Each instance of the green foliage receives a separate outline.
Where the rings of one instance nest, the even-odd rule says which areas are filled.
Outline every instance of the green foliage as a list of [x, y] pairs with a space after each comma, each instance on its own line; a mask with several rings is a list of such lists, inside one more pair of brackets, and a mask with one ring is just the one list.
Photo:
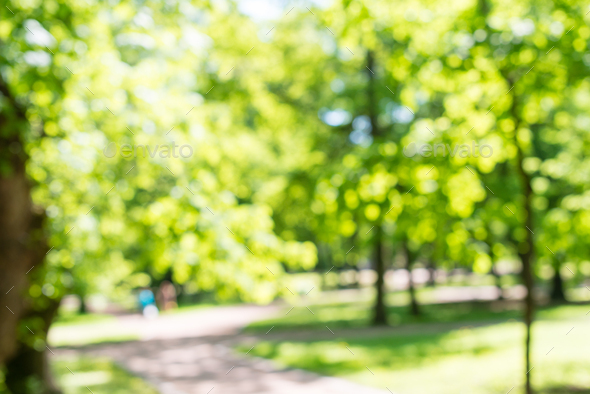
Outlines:
[[[295, 11], [284, 17], [271, 35], [259, 34], [268, 22], [254, 22], [239, 12], [233, 3], [180, 2], [161, 7], [157, 0], [139, 7], [132, 1], [79, 3], [47, 1], [37, 7], [35, 2], [14, 2], [0, 24], [2, 77], [27, 110], [29, 174], [37, 184], [33, 199], [47, 208], [52, 234], [49, 273], [30, 293], [58, 298], [66, 289], [82, 295], [99, 291], [116, 297], [168, 277], [194, 291], [215, 291], [223, 298], [270, 301], [281, 287], [272, 275], [287, 270], [309, 270], [317, 263], [314, 244], [320, 245], [323, 266], [363, 263], [372, 251], [372, 226], [383, 224], [386, 235], [396, 242], [405, 239], [417, 258], [450, 266], [459, 262], [485, 274], [498, 260], [515, 260], [518, 252], [532, 247], [523, 240], [522, 194], [517, 179], [516, 147], [526, 153], [524, 169], [532, 179], [539, 262], [551, 265], [557, 250], [564, 262], [580, 263], [589, 257], [579, 241], [587, 235], [585, 198], [587, 179], [585, 160], [584, 113], [587, 109], [585, 41], [590, 34], [582, 19], [584, 12], [575, 3], [535, 7], [525, 1], [509, 8], [501, 1], [473, 1], [434, 6], [428, 2], [337, 2], [314, 14]], [[404, 157], [403, 148], [416, 141], [455, 146], [473, 141], [493, 146], [492, 157]], [[104, 156], [101, 151], [110, 143], [149, 146], [189, 143], [195, 152], [190, 158]]]
[[[576, 2], [538, 5], [524, 1], [515, 6], [504, 1], [474, 1], [437, 5], [422, 1], [394, 3], [378, 1], [364, 2], [335, 1], [326, 9], [317, 10], [316, 16], [301, 14], [295, 27], [287, 17], [289, 31], [299, 30], [306, 39], [311, 33], [316, 40], [280, 37], [286, 69], [297, 69], [296, 74], [273, 92], [278, 99], [291, 103], [310, 119], [320, 117], [315, 147], [326, 157], [322, 170], [311, 174], [316, 179], [309, 209], [316, 219], [309, 221], [322, 254], [323, 266], [364, 264], [371, 256], [374, 239], [369, 229], [382, 223], [394, 246], [404, 238], [418, 259], [443, 266], [465, 265], [485, 274], [499, 261], [518, 262], [518, 254], [533, 249], [538, 258], [537, 275], [556, 264], [567, 263], [572, 270], [589, 259], [583, 244], [587, 206], [583, 203], [588, 181], [586, 155], [588, 139], [584, 132], [589, 58], [586, 52], [590, 29], [586, 25], [586, 9]], [[406, 158], [402, 153], [412, 142], [461, 148], [457, 155]], [[535, 246], [526, 241], [524, 194], [520, 173], [521, 168], [531, 180]], [[463, 155], [460, 150], [475, 144], [492, 146], [492, 156]]]
[[[82, 296], [97, 292], [120, 300], [137, 289], [171, 279], [188, 293], [215, 293], [220, 299], [268, 302], [286, 291], [284, 273], [370, 264], [376, 246], [385, 245], [387, 258], [397, 265], [397, 248], [403, 245], [415, 262], [449, 268], [461, 265], [483, 275], [503, 265], [517, 273], [521, 255], [533, 251], [535, 274], [547, 280], [557, 269], [577, 284], [587, 277], [590, 257], [585, 242], [590, 234], [588, 112], [590, 108], [587, 6], [578, 2], [479, 0], [440, 2], [417, 0], [399, 2], [336, 0], [311, 12], [300, 9], [273, 21], [254, 21], [239, 11], [239, 1], [146, 0], [78, 1], [13, 0], [0, 13], [0, 106], [3, 138], [18, 136], [25, 146], [0, 147], [0, 175], [10, 174], [7, 152], [30, 155], [27, 171], [35, 186], [32, 200], [46, 208], [51, 249], [45, 267], [34, 271], [28, 297], [35, 299], [35, 309], [47, 309], [69, 291]], [[419, 143], [461, 148], [458, 155], [405, 157], [403, 148]], [[33, 318], [21, 324], [20, 331], [30, 345], [43, 349], [45, 334], [29, 337], [28, 329], [38, 333], [44, 322]], [[193, 155], [147, 154], [148, 148], [177, 145], [190, 145]], [[462, 150], [477, 143], [494, 149], [489, 157], [462, 154]], [[113, 146], [143, 146], [130, 156], [107, 153]], [[326, 322], [348, 308], [328, 307], [320, 315]], [[354, 324], [368, 317], [357, 310], [341, 324]], [[445, 311], [425, 311], [425, 319], [445, 320]]]
[[[272, 202], [290, 174], [306, 165], [306, 147], [297, 139], [274, 129], [293, 110], [265, 98], [265, 87], [255, 82], [261, 69], [238, 67], [227, 77], [232, 61], [256, 36], [256, 27], [232, 7], [188, 4], [161, 8], [158, 2], [148, 3], [136, 13], [134, 2], [126, 1], [115, 4], [69, 2], [67, 18], [62, 15], [65, 5], [50, 1], [34, 13], [31, 4], [13, 4], [14, 18], [3, 21], [0, 31], [10, 45], [4, 48], [3, 73], [19, 99], [27, 102], [29, 123], [35, 131], [27, 147], [30, 157], [28, 172], [37, 185], [33, 195], [34, 201], [46, 207], [50, 222], [52, 251], [48, 255], [49, 268], [43, 279], [29, 291], [30, 296], [59, 298], [66, 290], [82, 295], [98, 292], [117, 298], [129, 293], [132, 289], [153, 284], [168, 276], [191, 291], [215, 291], [220, 297], [262, 302], [270, 301], [281, 287], [277, 280], [285, 269], [309, 269], [316, 263], [315, 245], [279, 237], [275, 233]], [[188, 158], [167, 158], [163, 155], [107, 158], [102, 151], [110, 143], [150, 146], [172, 145], [176, 142], [190, 145], [195, 153]], [[27, 49], [35, 49], [46, 62], [43, 66], [20, 61], [27, 58]], [[263, 48], [248, 55], [254, 63], [264, 54]], [[224, 26], [241, 26], [239, 30], [218, 29], [221, 22]]]
[[156, 394], [159, 392], [140, 378], [132, 375], [117, 366], [112, 362], [105, 359], [85, 357], [73, 358], [65, 358], [61, 357], [51, 362], [51, 367], [56, 376], [61, 388], [65, 394], [80, 394], [89, 392], [90, 388], [95, 394], [106, 393], [120, 394], [134, 392], [140, 392], [148, 394]]

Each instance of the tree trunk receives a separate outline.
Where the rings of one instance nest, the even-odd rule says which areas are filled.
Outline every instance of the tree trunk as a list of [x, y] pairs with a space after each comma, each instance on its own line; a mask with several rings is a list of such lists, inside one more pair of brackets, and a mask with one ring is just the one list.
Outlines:
[[[527, 394], [532, 394], [531, 379], [531, 362], [530, 358], [531, 348], [531, 327], [533, 322], [535, 306], [534, 294], [533, 259], [534, 245], [534, 241], [533, 237], [534, 229], [532, 213], [532, 201], [533, 195], [530, 178], [524, 169], [524, 153], [517, 140], [515, 131], [514, 143], [517, 149], [517, 169], [520, 179], [520, 184], [524, 198], [523, 205], [523, 214], [525, 218], [524, 229], [527, 235], [526, 241], [519, 246], [519, 256], [522, 262], [522, 276], [527, 292], [525, 299], [525, 305], [524, 320], [526, 328], [525, 351], [526, 378], [525, 389]], [[519, 118], [516, 109], [516, 101], [514, 97], [511, 110], [516, 125], [515, 130], [518, 130], [519, 124]], [[513, 81], [507, 81], [513, 86]]]
[[86, 301], [86, 297], [83, 295], [79, 295], [80, 306], [79, 307], [79, 313], [82, 314], [87, 314], [88, 312], [88, 306]]
[[491, 272], [495, 279], [495, 283], [498, 290], [498, 295], [499, 293], [498, 299], [500, 300], [504, 300], [504, 298], [501, 280], [501, 276], [492, 266], [492, 268]]
[[554, 266], [555, 269], [555, 273], [552, 279], [552, 288], [550, 296], [552, 301], [559, 302], [564, 302], [566, 301], [564, 289], [563, 282], [560, 271], [561, 265], [557, 260]]
[[[517, 96], [512, 95], [512, 102], [510, 108], [510, 114], [515, 124], [513, 136], [513, 143], [516, 148], [516, 170], [518, 174], [521, 189], [523, 197], [522, 214], [524, 218], [523, 230], [526, 232], [526, 240], [518, 245], [518, 253], [522, 263], [522, 278], [527, 291], [524, 304], [525, 309], [524, 314], [524, 320], [526, 328], [525, 349], [525, 366], [526, 370], [525, 379], [525, 390], [526, 394], [532, 394], [533, 392], [531, 385], [531, 327], [533, 322], [535, 309], [533, 264], [534, 262], [534, 232], [532, 202], [534, 196], [531, 185], [531, 180], [524, 168], [524, 152], [517, 138], [517, 133], [521, 125], [521, 120], [518, 110]], [[514, 86], [515, 82], [507, 73], [502, 71], [505, 80], [509, 86]]]
[[429, 287], [436, 287], [436, 267], [433, 262], [429, 263], [428, 270], [429, 276], [426, 284], [428, 288]]
[[[374, 242], [375, 268], [377, 276], [375, 284], [376, 292], [376, 296], [374, 308], [373, 325], [387, 325], [387, 315], [384, 300], [384, 285], [385, 265], [383, 253], [383, 234], [382, 223], [380, 220], [374, 227], [375, 237]], [[366, 91], [367, 107], [373, 135], [376, 139], [382, 135], [377, 121], [378, 107], [375, 84], [375, 71], [374, 56], [372, 51], [368, 51], [366, 57], [368, 82]]]
[[[35, 251], [30, 249], [35, 221], [31, 203], [23, 165], [19, 163], [13, 170], [11, 174], [0, 174], [0, 243], [2, 251], [0, 255], [0, 322], [0, 364], [4, 364], [15, 352], [17, 348], [17, 328], [19, 320], [25, 315], [28, 307], [23, 296], [27, 289], [29, 284], [27, 273], [36, 264]], [[0, 151], [6, 151], [4, 142], [0, 140]], [[5, 152], [1, 152], [0, 160], [6, 156]]]
[[416, 298], [415, 289], [412, 277], [412, 273], [411, 268], [408, 268], [409, 288], [408, 287], [410, 298], [410, 311], [411, 315], [415, 316], [419, 316], [420, 312], [417, 300]]
[[410, 311], [411, 315], [416, 316], [420, 316], [420, 310], [419, 305], [416, 298], [415, 289], [412, 276], [412, 266], [415, 259], [415, 255], [411, 252], [407, 246], [407, 240], [403, 240], [402, 248], [405, 254], [405, 267], [408, 272], [408, 290], [410, 297]]
[[374, 244], [375, 252], [375, 269], [377, 276], [375, 284], [376, 294], [373, 322], [374, 325], [387, 325], [387, 315], [384, 300], [384, 285], [385, 265], [383, 253], [382, 230], [381, 224], [378, 224], [373, 231], [375, 231], [375, 240]]
[[[332, 268], [333, 268], [332, 262], [329, 255], [330, 253], [328, 246], [321, 242], [318, 242], [318, 267], [323, 267], [323, 273], [330, 272], [334, 272]], [[325, 275], [321, 275], [322, 285], [323, 289], [327, 288], [327, 284], [326, 280], [328, 275], [323, 274]], [[338, 283], [336, 287], [340, 287]]]
[[[15, 356], [10, 359], [6, 366], [6, 386], [15, 394], [55, 394], [60, 393], [53, 379], [49, 366], [47, 348], [38, 350], [28, 344], [21, 342]], [[40, 311], [32, 311], [28, 317], [40, 318], [43, 322], [43, 326], [37, 328], [35, 334], [46, 342], [46, 336], [52, 321], [56, 314], [60, 303], [52, 300], [49, 307]]]
[[[24, 109], [16, 100], [0, 76], [0, 92], [3, 97], [6, 109], [0, 113], [0, 251], [0, 338], [0, 367], [7, 365], [11, 359], [18, 360], [21, 356], [22, 346], [18, 340], [31, 336], [24, 324], [19, 322], [32, 313], [32, 301], [27, 295], [31, 278], [34, 274], [33, 268], [42, 265], [47, 249], [43, 228], [44, 213], [42, 209], [33, 206], [30, 195], [30, 187], [25, 168], [27, 158], [23, 145], [23, 135], [29, 126]], [[24, 371], [42, 369], [37, 357], [26, 358], [30, 364]], [[7, 368], [6, 382], [11, 381], [11, 369]], [[14, 394], [20, 394], [26, 391], [14, 390]], [[43, 390], [35, 390], [36, 393], [43, 393]], [[45, 336], [46, 331], [38, 334]]]
[[525, 353], [526, 375], [526, 394], [533, 394], [531, 386], [531, 373], [530, 375], [531, 363], [530, 357], [531, 349], [531, 328], [534, 316], [535, 303], [534, 300], [534, 282], [532, 265], [533, 261], [532, 252], [533, 254], [534, 243], [531, 231], [533, 231], [531, 205], [532, 192], [530, 189], [530, 183], [528, 180], [528, 175], [523, 176], [523, 187], [525, 190], [525, 198], [524, 211], [526, 216], [527, 238], [525, 252], [519, 253], [523, 267], [522, 273], [523, 279], [527, 292], [525, 299], [525, 308], [524, 319], [526, 327]]

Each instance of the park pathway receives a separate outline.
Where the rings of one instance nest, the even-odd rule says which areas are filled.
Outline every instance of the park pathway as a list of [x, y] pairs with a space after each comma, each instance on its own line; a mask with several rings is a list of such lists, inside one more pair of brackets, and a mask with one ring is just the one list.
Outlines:
[[387, 394], [387, 391], [362, 386], [342, 379], [322, 376], [297, 369], [280, 367], [271, 361], [239, 354], [232, 350], [232, 346], [246, 339], [239, 330], [248, 323], [274, 315], [280, 308], [276, 306], [261, 307], [248, 305], [213, 308], [166, 316], [150, 321], [138, 316], [128, 316], [119, 319], [117, 324], [122, 332], [134, 331], [140, 335], [141, 341], [97, 345], [74, 348], [62, 348], [54, 350], [58, 356], [75, 356], [108, 357], [136, 375], [140, 376], [153, 385], [163, 394], [293, 394], [297, 393], [314, 394]]

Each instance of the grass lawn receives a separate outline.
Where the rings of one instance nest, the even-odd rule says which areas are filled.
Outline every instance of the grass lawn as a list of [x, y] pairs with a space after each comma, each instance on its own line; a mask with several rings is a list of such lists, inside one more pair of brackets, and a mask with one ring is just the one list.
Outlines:
[[116, 319], [115, 316], [107, 314], [100, 314], [90, 313], [86, 314], [70, 313], [60, 313], [55, 319], [52, 324], [52, 326], [66, 326], [80, 324], [89, 324], [113, 321]]
[[[249, 354], [272, 359], [286, 366], [302, 368], [325, 375], [342, 377], [366, 385], [390, 390], [396, 394], [451, 394], [464, 393], [475, 394], [506, 393], [515, 385], [511, 394], [522, 393], [524, 366], [523, 354], [524, 326], [515, 320], [521, 313], [510, 303], [506, 309], [498, 303], [472, 303], [429, 305], [423, 305], [424, 316], [420, 319], [409, 316], [406, 307], [389, 308], [390, 322], [397, 324], [411, 323], [403, 328], [393, 326], [390, 330], [371, 330], [359, 328], [368, 322], [370, 314], [366, 304], [311, 305], [312, 314], [304, 307], [297, 307], [287, 315], [250, 325], [249, 331], [267, 330], [274, 325], [276, 330], [296, 329], [300, 339], [302, 328], [310, 328], [308, 339], [289, 340], [289, 331], [279, 332], [281, 340], [268, 340], [257, 343]], [[537, 313], [538, 320], [533, 327], [533, 383], [540, 393], [590, 393], [590, 340], [587, 335], [590, 330], [589, 306], [559, 306], [544, 308]], [[336, 334], [326, 339], [326, 325]], [[244, 345], [238, 349], [245, 353], [252, 347]], [[314, 328], [322, 330], [320, 336]], [[447, 322], [460, 322], [455, 325]]]
[[158, 394], [158, 391], [140, 378], [130, 374], [107, 359], [102, 359], [84, 357], [82, 358], [59, 358], [52, 360], [51, 367], [58, 384], [65, 394], [87, 394], [91, 392], [95, 394], [126, 394], [130, 393], [153, 394]]
[[[247, 332], [266, 331], [274, 326], [274, 330], [300, 328], [324, 328], [328, 324], [330, 328], [347, 327], [363, 327], [369, 325], [372, 314], [372, 303], [366, 302], [321, 304], [310, 305], [308, 310], [305, 306], [294, 307], [289, 313], [290, 306], [285, 309], [285, 315], [274, 318], [253, 323], [245, 329]], [[518, 319], [521, 315], [519, 303], [513, 302], [502, 303], [496, 302], [464, 302], [466, 303], [443, 304], [433, 304], [421, 305], [422, 316], [418, 317], [410, 315], [408, 306], [396, 306], [388, 308], [388, 320], [391, 325], [395, 325], [411, 323], [446, 322], [468, 322], [492, 320], [499, 320]]]
[[107, 322], [105, 323], [89, 324], [76, 324], [52, 325], [48, 335], [48, 342], [51, 347], [74, 346], [81, 346], [104, 343], [123, 342], [138, 340], [139, 336], [133, 333], [125, 332], [119, 332], [118, 326], [111, 325]]
[[121, 330], [114, 315], [102, 314], [60, 314], [51, 326], [48, 335], [48, 342], [50, 346], [79, 346], [109, 342], [119, 342], [130, 341], [140, 339], [137, 335], [131, 332], [125, 332]]

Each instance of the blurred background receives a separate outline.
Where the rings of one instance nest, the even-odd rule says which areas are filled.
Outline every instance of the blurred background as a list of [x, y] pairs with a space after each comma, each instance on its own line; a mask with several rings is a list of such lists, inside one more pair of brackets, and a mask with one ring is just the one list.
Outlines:
[[586, 334], [590, 328], [590, 159], [589, 5], [578, 1], [432, 0], [215, 0], [7, 0], [0, 12], [0, 392], [13, 394], [80, 393], [381, 393], [590, 393], [590, 343]]

